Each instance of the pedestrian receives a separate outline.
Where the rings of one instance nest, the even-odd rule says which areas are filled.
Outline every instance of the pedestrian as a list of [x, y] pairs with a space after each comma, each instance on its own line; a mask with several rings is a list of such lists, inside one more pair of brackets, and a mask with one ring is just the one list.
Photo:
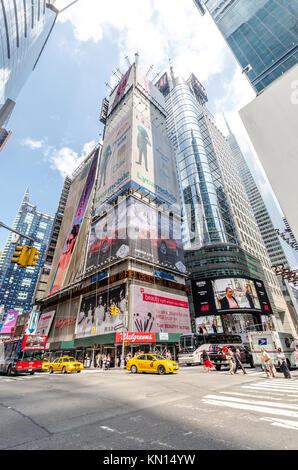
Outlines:
[[204, 372], [210, 372], [211, 368], [213, 368], [213, 365], [210, 360], [209, 356], [206, 351], [207, 350], [203, 350], [202, 352], [201, 359], [202, 363], [203, 361], [203, 366]]
[[168, 350], [166, 354], [166, 359], [171, 360], [172, 360], [172, 356], [170, 351]]
[[261, 357], [262, 367], [266, 374], [266, 376], [270, 378], [275, 377], [275, 370], [272, 358], [270, 356], [265, 350], [264, 348], [261, 348]]
[[298, 368], [298, 345], [296, 345], [295, 348], [294, 355], [296, 364], [296, 368]]
[[106, 359], [106, 370], [110, 370], [111, 361], [111, 357], [109, 353], [108, 352]]
[[234, 362], [235, 364], [234, 354], [232, 350], [228, 348], [225, 356], [228, 362], [230, 368], [229, 373], [232, 375], [234, 375]]
[[101, 368], [102, 366], [102, 354], [99, 352], [96, 356], [96, 364], [98, 368]]
[[234, 373], [236, 374], [238, 369], [241, 368], [243, 372], [243, 374], [247, 374], [242, 364], [241, 359], [241, 354], [239, 349], [237, 347], [235, 354], [234, 353], [235, 363], [235, 368]]
[[280, 367], [286, 379], [290, 379], [292, 378], [287, 364], [285, 355], [284, 354], [281, 350], [281, 348], [278, 348], [278, 352], [277, 357]]
[[102, 367], [104, 371], [106, 368], [106, 364], [107, 358], [105, 354], [103, 354], [102, 357]]

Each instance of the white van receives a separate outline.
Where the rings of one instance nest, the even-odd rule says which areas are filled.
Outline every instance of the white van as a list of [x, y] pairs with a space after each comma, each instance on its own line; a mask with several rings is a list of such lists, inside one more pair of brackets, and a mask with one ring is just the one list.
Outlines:
[[294, 354], [295, 347], [297, 343], [293, 336], [289, 333], [285, 333], [270, 331], [266, 331], [264, 332], [252, 332], [248, 333], [248, 337], [253, 358], [253, 362], [255, 366], [261, 365], [261, 348], [263, 347], [265, 350], [272, 358], [276, 367], [278, 366], [278, 361], [276, 357], [278, 352], [279, 347], [285, 355], [288, 367], [295, 368], [296, 366], [296, 362]]

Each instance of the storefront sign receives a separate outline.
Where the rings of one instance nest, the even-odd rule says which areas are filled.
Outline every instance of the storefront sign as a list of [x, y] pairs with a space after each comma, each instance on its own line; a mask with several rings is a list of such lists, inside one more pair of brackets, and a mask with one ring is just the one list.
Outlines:
[[164, 340], [168, 340], [169, 338], [169, 334], [167, 333], [159, 333], [159, 337], [160, 341]]
[[[155, 343], [156, 341], [156, 337], [155, 333], [146, 333], [126, 332], [128, 333], [124, 333], [124, 340], [125, 342], [134, 343]], [[123, 333], [119, 332], [116, 332], [116, 343], [122, 343], [123, 339]]]

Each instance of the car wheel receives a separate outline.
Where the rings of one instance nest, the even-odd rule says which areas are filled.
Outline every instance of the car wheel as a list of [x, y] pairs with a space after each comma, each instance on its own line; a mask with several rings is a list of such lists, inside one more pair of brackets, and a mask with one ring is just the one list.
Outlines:
[[67, 367], [63, 366], [62, 371], [62, 373], [66, 374], [67, 372], [66, 368]]
[[218, 365], [215, 365], [216, 370], [219, 371], [221, 370], [222, 365], [220, 364], [216, 364]]
[[164, 375], [166, 372], [165, 367], [161, 365], [158, 367], [158, 372], [160, 375]]
[[190, 367], [193, 365], [188, 363], [186, 364], [189, 368]]
[[77, 373], [80, 373], [81, 371], [82, 370], [78, 370]]
[[12, 368], [13, 367], [9, 366], [6, 373], [7, 376], [11, 376], [12, 374]]
[[53, 372], [53, 368], [51, 366], [49, 369], [49, 373], [52, 374]]
[[134, 374], [138, 372], [137, 367], [134, 365], [132, 365], [130, 370], [132, 374], [133, 372]]
[[29, 375], [34, 375], [34, 371], [33, 371], [29, 373], [31, 374]]
[[166, 242], [162, 242], [160, 246], [160, 250], [161, 254], [165, 256], [167, 253], [167, 247], [165, 243]]

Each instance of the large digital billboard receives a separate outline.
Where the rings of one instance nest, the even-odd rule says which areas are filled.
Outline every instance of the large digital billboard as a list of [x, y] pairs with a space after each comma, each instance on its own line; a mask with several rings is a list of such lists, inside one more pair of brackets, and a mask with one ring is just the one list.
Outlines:
[[265, 314], [272, 314], [270, 303], [264, 286], [263, 281], [236, 277], [238, 278], [221, 278], [214, 280], [206, 280], [192, 281], [192, 290], [196, 316], [209, 315], [214, 315], [216, 312], [221, 313], [239, 313], [247, 311], [258, 312]]
[[80, 228], [82, 224], [86, 210], [93, 187], [97, 170], [98, 158], [99, 151], [98, 148], [95, 152], [90, 164], [89, 171], [75, 212], [70, 227], [68, 227], [68, 233], [60, 257], [59, 262], [54, 275], [49, 293], [52, 294], [64, 286], [63, 284], [79, 234]]
[[173, 269], [185, 273], [186, 269], [184, 263], [183, 248], [181, 230], [181, 220], [168, 212], [161, 212], [137, 199], [130, 197], [123, 200], [97, 221], [92, 224], [91, 228], [87, 253], [86, 265], [86, 269], [96, 267], [103, 263], [115, 258], [122, 259], [128, 256], [145, 259], [155, 263], [167, 265]]
[[189, 309], [188, 301], [187, 297], [155, 289], [134, 285], [130, 287], [131, 291], [132, 311], [132, 331], [139, 332], [155, 332], [178, 333], [190, 333], [191, 329]]
[[[103, 334], [111, 333], [119, 330], [123, 331], [123, 322], [124, 316], [127, 310], [126, 301], [126, 284], [122, 284], [119, 286], [111, 288], [102, 292], [88, 296], [82, 298], [80, 309], [76, 321], [75, 332], [76, 338], [88, 337]], [[111, 307], [116, 306], [118, 309], [118, 315], [111, 315]]]

